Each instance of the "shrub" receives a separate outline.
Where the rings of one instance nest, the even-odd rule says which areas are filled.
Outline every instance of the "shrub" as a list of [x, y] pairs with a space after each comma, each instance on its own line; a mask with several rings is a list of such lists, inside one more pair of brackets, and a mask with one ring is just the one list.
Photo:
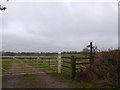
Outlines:
[[86, 77], [92, 81], [94, 81], [94, 83], [97, 82], [95, 83], [99, 82], [101, 85], [100, 81], [101, 82], [104, 84], [110, 85], [114, 87], [116, 85], [118, 85], [119, 80], [118, 82], [119, 76], [117, 75], [120, 75], [120, 59], [119, 61], [120, 57], [120, 51], [117, 50], [106, 52], [100, 52], [95, 54], [94, 58], [94, 62], [92, 66], [85, 70], [84, 73], [88, 74], [88, 77]]
[[120, 57], [119, 55], [120, 51], [116, 50], [113, 51], [105, 52], [103, 52], [97, 53], [95, 56], [94, 64], [92, 66], [92, 70], [96, 77], [95, 79], [104, 80], [108, 81], [109, 82], [113, 82], [111, 83], [117, 84], [118, 82], [117, 83], [118, 79], [118, 75], [119, 71], [118, 71], [120, 63], [119, 57]]

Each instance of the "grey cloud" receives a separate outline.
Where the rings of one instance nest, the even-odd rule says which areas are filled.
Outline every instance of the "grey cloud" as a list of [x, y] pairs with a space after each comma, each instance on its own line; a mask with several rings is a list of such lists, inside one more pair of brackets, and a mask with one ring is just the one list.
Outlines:
[[4, 12], [3, 23], [3, 30], [4, 28], [3, 35], [3, 50], [16, 51], [57, 51], [74, 50], [78, 50], [76, 51], [82, 50], [85, 46], [87, 44], [91, 41], [93, 41], [99, 48], [103, 47], [107, 48], [112, 47], [116, 48], [117, 46], [117, 37], [118, 39], [117, 32], [117, 18], [117, 13], [115, 9], [117, 6], [117, 4], [105, 3], [64, 3], [46, 2], [42, 2], [40, 3], [12, 3], [8, 5], [8, 9], [5, 14]]

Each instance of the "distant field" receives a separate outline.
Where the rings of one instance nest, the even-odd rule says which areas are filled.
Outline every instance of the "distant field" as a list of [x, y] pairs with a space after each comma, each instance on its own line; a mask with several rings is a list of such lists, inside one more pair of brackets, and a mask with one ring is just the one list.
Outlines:
[[[11, 56], [58, 56], [58, 53], [47, 53], [35, 54], [25, 54], [27, 53], [21, 54], [17, 53], [17, 54]], [[90, 54], [86, 54], [76, 53], [61, 53], [62, 56], [77, 56], [78, 57], [82, 55], [83, 56], [88, 56]], [[10, 56], [12, 55], [8, 55], [6, 56]]]
[[62, 57], [69, 57], [73, 56], [80, 57], [86, 57], [90, 55], [88, 54], [78, 54], [80, 53], [72, 54], [66, 54], [68, 53], [64, 54], [66, 53], [62, 54], [61, 53]]

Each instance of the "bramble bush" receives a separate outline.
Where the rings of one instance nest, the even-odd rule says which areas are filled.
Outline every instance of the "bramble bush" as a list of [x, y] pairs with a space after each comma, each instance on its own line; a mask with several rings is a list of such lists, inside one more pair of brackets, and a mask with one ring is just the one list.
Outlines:
[[120, 71], [120, 62], [119, 58], [120, 60], [120, 54], [119, 56], [120, 52], [119, 50], [114, 50], [112, 51], [100, 52], [95, 54], [95, 57], [94, 62], [91, 68], [92, 72], [93, 75], [94, 73], [94, 75], [93, 79], [96, 80], [103, 80], [109, 84], [112, 85], [112, 84], [117, 85], [118, 85], [118, 78], [119, 80], [118, 76], [120, 72], [119, 69]]
[[87, 75], [87, 77], [86, 78], [94, 83], [99, 84], [105, 86], [109, 85], [111, 87], [115, 87], [119, 85], [120, 85], [119, 81], [120, 77], [119, 79], [120, 75], [120, 51], [118, 50], [112, 50], [114, 51], [99, 52], [94, 55], [94, 62], [92, 66], [88, 68], [83, 72], [80, 72]]

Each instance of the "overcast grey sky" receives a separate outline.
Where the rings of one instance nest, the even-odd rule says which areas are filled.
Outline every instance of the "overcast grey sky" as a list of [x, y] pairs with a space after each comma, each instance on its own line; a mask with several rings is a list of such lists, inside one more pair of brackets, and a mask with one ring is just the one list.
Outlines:
[[86, 3], [78, 2], [26, 2], [12, 2], [7, 4], [7, 10], [4, 12], [0, 13], [2, 17], [2, 31], [3, 29], [2, 36], [3, 36], [2, 41], [2, 49], [5, 51], [35, 51], [39, 52], [48, 51], [79, 51], [83, 49], [92, 40], [93, 44], [97, 45], [99, 49], [116, 48], [117, 48], [118, 44], [118, 13], [117, 9], [118, 9], [117, 3], [103, 2], [96, 2], [98, 3], [90, 2], [84, 2]]

